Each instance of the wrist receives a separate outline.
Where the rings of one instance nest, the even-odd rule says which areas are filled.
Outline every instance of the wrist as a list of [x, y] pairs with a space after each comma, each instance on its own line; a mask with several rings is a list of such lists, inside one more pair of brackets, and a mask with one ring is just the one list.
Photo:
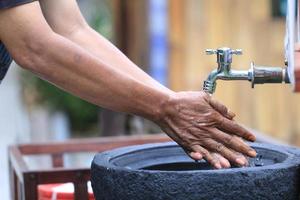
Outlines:
[[170, 91], [166, 93], [166, 97], [161, 100], [158, 104], [157, 112], [155, 114], [154, 120], [151, 121], [153, 121], [158, 124], [159, 124], [163, 123], [172, 111], [174, 107], [172, 105], [174, 104], [176, 97], [177, 92], [171, 91], [170, 89]]

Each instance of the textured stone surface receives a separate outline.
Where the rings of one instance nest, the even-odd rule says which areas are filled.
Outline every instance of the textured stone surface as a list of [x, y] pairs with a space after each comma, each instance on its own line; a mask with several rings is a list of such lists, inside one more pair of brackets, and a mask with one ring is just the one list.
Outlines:
[[178, 146], [172, 143], [166, 143], [164, 144], [153, 144], [136, 146], [118, 149], [96, 155], [92, 164], [92, 173], [91, 177], [93, 190], [97, 200], [186, 200], [216, 199], [229, 199], [233, 200], [238, 199], [270, 199], [274, 200], [291, 199], [299, 199], [299, 177], [300, 151], [295, 148], [285, 147], [266, 144], [252, 144], [259, 154], [266, 158], [266, 165], [259, 167], [236, 168], [217, 170], [211, 170], [199, 167], [199, 170], [184, 170], [185, 168], [175, 171], [142, 170], [150, 166], [161, 164], [181, 162], [195, 164], [184, 153]]

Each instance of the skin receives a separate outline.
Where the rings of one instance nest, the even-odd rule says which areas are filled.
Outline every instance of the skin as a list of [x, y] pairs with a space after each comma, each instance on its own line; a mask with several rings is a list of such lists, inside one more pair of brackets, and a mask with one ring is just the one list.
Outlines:
[[0, 38], [7, 48], [16, 62], [25, 69], [34, 73], [64, 90], [99, 106], [113, 110], [138, 115], [148, 119], [159, 125], [163, 131], [181, 146], [192, 159], [199, 160], [204, 158], [217, 169], [230, 167], [230, 163], [241, 166], [248, 165], [245, 156], [255, 157], [257, 153], [242, 140], [255, 141], [255, 136], [233, 120], [234, 114], [223, 105], [204, 92], [175, 92], [161, 85], [140, 69], [108, 41], [88, 26], [81, 14], [75, 0], [43, 0], [39, 2], [34, 2], [0, 11]]

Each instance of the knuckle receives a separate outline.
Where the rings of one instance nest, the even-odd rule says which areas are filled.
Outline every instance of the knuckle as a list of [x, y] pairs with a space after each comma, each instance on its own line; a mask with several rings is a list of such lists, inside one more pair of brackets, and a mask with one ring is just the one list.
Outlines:
[[230, 135], [226, 135], [228, 136], [225, 136], [224, 142], [226, 142], [224, 143], [230, 146], [232, 146], [234, 141], [233, 142], [234, 138], [234, 137]]
[[234, 161], [238, 158], [236, 154], [236, 153], [231, 150], [230, 149], [227, 153], [227, 155], [226, 156], [230, 159], [228, 160]]
[[227, 114], [228, 112], [228, 110], [226, 106], [222, 105], [220, 105], [220, 109], [222, 113]]
[[220, 117], [219, 113], [218, 113], [215, 111], [214, 111], [210, 113], [209, 116], [210, 119], [216, 121], [220, 121], [221, 120]]
[[213, 99], [212, 98], [211, 103], [213, 106], [214, 107], [221, 113], [223, 114], [227, 114], [228, 112], [228, 108], [224, 105], [218, 101]]
[[232, 128], [236, 130], [239, 129], [239, 126], [237, 122], [233, 121], [231, 121], [231, 124]]
[[218, 126], [223, 127], [226, 123], [225, 118], [221, 117], [220, 119], [220, 116], [217, 120], [218, 124], [217, 122]]
[[214, 103], [217, 107], [222, 113], [227, 112], [227, 110], [228, 110], [226, 106], [222, 104], [217, 101], [214, 101]]
[[237, 134], [234, 135], [244, 136], [245, 135], [245, 131], [244, 130], [237, 122], [233, 121], [231, 121], [230, 126], [232, 130]]
[[209, 152], [207, 150], [203, 150], [199, 153], [202, 153], [203, 156], [207, 158], [208, 156], [209, 158]]
[[216, 153], [217, 152], [222, 152], [224, 149], [224, 145], [220, 144], [222, 143], [217, 143], [215, 146]]
[[251, 148], [239, 137], [235, 137], [233, 138], [237, 141], [235, 142], [236, 144], [236, 148], [240, 150], [241, 151], [249, 151]]
[[242, 151], [245, 149], [243, 145], [239, 142], [238, 141], [235, 145], [236, 150], [241, 152]]
[[207, 101], [209, 101], [211, 99], [210, 95], [206, 92], [202, 91], [200, 94], [200, 98], [201, 97]]

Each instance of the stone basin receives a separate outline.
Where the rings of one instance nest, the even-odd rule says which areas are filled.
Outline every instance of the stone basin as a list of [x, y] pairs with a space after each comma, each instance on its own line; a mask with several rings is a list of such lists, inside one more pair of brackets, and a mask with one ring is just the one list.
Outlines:
[[228, 169], [214, 170], [207, 162], [203, 160], [196, 162], [189, 158], [177, 144], [173, 143], [162, 143], [158, 144], [150, 144], [127, 147], [101, 153], [96, 155], [92, 163], [91, 180], [94, 193], [97, 200], [187, 200], [214, 199], [268, 199], [277, 200], [288, 199], [299, 199], [300, 151], [298, 148], [261, 143], [253, 143], [249, 144], [258, 152], [258, 157], [249, 159], [249, 167], [238, 168], [234, 166]]

